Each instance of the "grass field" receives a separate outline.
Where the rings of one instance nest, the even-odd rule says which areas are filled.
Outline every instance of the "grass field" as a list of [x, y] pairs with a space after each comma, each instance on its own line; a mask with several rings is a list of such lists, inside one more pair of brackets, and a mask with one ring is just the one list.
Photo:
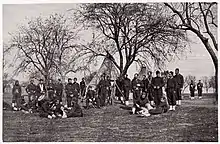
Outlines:
[[[79, 118], [57, 119], [50, 120], [45, 118], [41, 118], [36, 114], [25, 114], [21, 112], [16, 112], [8, 110], [3, 110], [3, 142], [45, 142], [49, 141], [64, 142], [114, 142], [178, 142], [214, 142], [218, 141], [218, 120], [217, 105], [213, 105], [214, 98], [205, 96], [202, 100], [197, 99], [193, 101], [187, 99], [183, 101], [183, 105], [177, 108], [176, 112], [169, 112], [161, 115], [157, 115], [143, 118], [136, 115], [130, 115], [128, 110], [116, 103], [112, 106], [108, 106], [105, 108], [84, 110], [84, 117]], [[9, 102], [9, 95], [4, 95], [4, 101]]]

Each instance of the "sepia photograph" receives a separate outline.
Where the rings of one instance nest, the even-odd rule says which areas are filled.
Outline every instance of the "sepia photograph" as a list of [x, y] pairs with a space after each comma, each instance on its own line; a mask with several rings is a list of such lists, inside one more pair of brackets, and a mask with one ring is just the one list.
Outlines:
[[93, 2], [89, 1], [85, 3], [55, 3], [51, 2], [45, 3], [2, 3], [2, 59], [2, 142], [218, 142], [218, 12], [218, 2], [187, 2], [183, 1], [169, 2], [120, 2], [116, 3], [111, 1], [104, 3]]

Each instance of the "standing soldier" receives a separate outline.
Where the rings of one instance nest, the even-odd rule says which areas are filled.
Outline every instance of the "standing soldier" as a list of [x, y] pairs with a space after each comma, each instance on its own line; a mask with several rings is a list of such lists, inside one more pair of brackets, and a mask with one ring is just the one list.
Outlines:
[[[20, 81], [16, 80], [14, 85], [12, 89], [12, 96], [13, 94], [12, 102], [12, 106], [14, 110], [20, 110], [21, 102], [21, 92], [22, 92], [20, 84], [19, 86], [19, 82]], [[16, 105], [17, 108], [15, 108], [15, 103]]]
[[125, 100], [125, 105], [128, 105], [129, 103], [129, 94], [131, 87], [131, 80], [129, 79], [127, 74], [126, 74], [124, 79], [123, 80], [123, 88]]
[[80, 83], [80, 89], [82, 99], [84, 96], [85, 98], [86, 86], [85, 81], [83, 77], [82, 80]]
[[46, 88], [44, 82], [43, 84], [43, 79], [41, 79], [40, 78], [39, 83], [37, 86], [37, 95], [39, 96], [46, 93]]
[[77, 78], [74, 78], [73, 87], [74, 92], [73, 95], [73, 101], [75, 101], [75, 103], [78, 103], [78, 99], [80, 91], [80, 87], [78, 83], [77, 82]]
[[146, 80], [146, 84], [147, 90], [148, 100], [149, 100], [151, 105], [154, 105], [153, 91], [152, 82], [153, 77], [152, 76], [152, 71], [148, 71], [148, 76]]
[[200, 79], [198, 85], [197, 83], [198, 94], [199, 98], [202, 98], [202, 94], [203, 82], [202, 84]]
[[122, 104], [124, 103], [123, 92], [122, 93], [123, 87], [123, 79], [120, 77], [118, 77], [116, 81], [116, 94], [115, 94], [118, 98], [118, 100], [120, 100]]
[[131, 83], [132, 87], [133, 97], [133, 102], [132, 113], [135, 114], [135, 110], [136, 104], [139, 100], [141, 95], [141, 82], [138, 78], [138, 74], [136, 73], [134, 76], [134, 77]]
[[170, 106], [170, 109], [168, 110], [175, 110], [176, 104], [176, 97], [175, 92], [177, 83], [176, 82], [175, 78], [173, 77], [173, 73], [171, 70], [169, 73], [169, 76], [167, 80], [167, 87], [166, 92], [167, 90], [167, 96], [168, 102]]
[[182, 101], [181, 93], [183, 86], [184, 82], [184, 78], [183, 77], [179, 72], [179, 68], [176, 68], [175, 70], [175, 74], [177, 74], [173, 77], [175, 78], [177, 83], [176, 92], [176, 103], [177, 105], [181, 105], [181, 99]]
[[145, 92], [146, 94], [147, 88], [147, 84], [146, 86], [147, 82], [146, 75], [143, 75], [143, 79], [141, 81], [142, 92]]
[[154, 89], [154, 100], [156, 107], [159, 105], [163, 94], [162, 89], [164, 85], [164, 81], [163, 78], [160, 77], [160, 72], [158, 71], [156, 71], [156, 78], [155, 76], [152, 80], [152, 85]]
[[48, 97], [51, 101], [52, 100], [54, 99], [55, 87], [53, 83], [52, 79], [50, 79], [47, 87]]
[[110, 76], [107, 76], [106, 82], [107, 92], [107, 102], [108, 104], [112, 104], [111, 91], [111, 81]]
[[65, 87], [66, 97], [67, 103], [67, 107], [70, 108], [71, 106], [71, 104], [74, 92], [72, 80], [71, 78], [68, 78], [68, 83]]
[[189, 86], [190, 94], [191, 97], [189, 98], [194, 99], [195, 91], [195, 87], [196, 87], [193, 80], [191, 80], [190, 87]]
[[34, 98], [35, 100], [36, 94], [36, 89], [37, 91], [36, 86], [34, 83], [34, 80], [31, 80], [29, 85], [26, 87], [26, 91], [28, 94], [28, 103], [30, 103]]
[[101, 77], [101, 79], [98, 84], [97, 86], [99, 95], [100, 97], [100, 104], [101, 108], [103, 106], [105, 106], [106, 97], [107, 91], [107, 84], [105, 83], [107, 83], [105, 79], [105, 75], [104, 73]]
[[63, 85], [61, 79], [58, 79], [58, 82], [56, 86], [56, 96], [59, 101], [60, 104], [62, 104], [63, 88]]

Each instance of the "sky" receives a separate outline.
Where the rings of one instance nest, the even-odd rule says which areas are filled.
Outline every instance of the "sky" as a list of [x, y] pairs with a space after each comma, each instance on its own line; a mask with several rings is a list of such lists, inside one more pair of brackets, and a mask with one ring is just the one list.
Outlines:
[[[12, 33], [17, 30], [17, 26], [23, 24], [27, 23], [27, 19], [34, 17], [41, 16], [46, 16], [51, 14], [52, 13], [67, 13], [68, 10], [73, 8], [76, 4], [68, 4], [18, 4], [20, 5], [15, 4], [11, 4], [3, 5], [3, 40], [4, 43], [7, 43], [10, 38], [9, 32], [10, 33]], [[180, 57], [180, 59], [176, 59], [175, 61], [168, 63], [167, 68], [167, 70], [171, 70], [174, 71], [174, 69], [178, 67], [180, 69], [180, 73], [184, 75], [185, 76], [191, 74], [189, 75], [194, 75], [199, 79], [203, 76], [210, 76], [214, 75], [214, 67], [210, 56], [205, 48], [198, 38], [192, 34], [190, 34], [190, 40], [194, 42], [190, 44], [190, 48], [191, 52], [186, 52], [184, 56]], [[134, 73], [135, 73], [140, 70], [139, 69], [136, 65], [133, 64], [130, 68], [128, 72], [129, 77], [132, 78]], [[82, 76], [83, 75], [75, 74], [75, 76], [81, 78]], [[24, 78], [24, 76], [22, 77], [21, 75], [20, 79]], [[101, 60], [100, 63], [101, 65]]]

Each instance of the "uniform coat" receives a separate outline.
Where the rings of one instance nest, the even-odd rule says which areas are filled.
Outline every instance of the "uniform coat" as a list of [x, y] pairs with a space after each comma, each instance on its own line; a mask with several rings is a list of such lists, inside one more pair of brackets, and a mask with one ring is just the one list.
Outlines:
[[61, 102], [62, 102], [63, 88], [63, 84], [61, 82], [56, 84], [56, 89], [55, 87], [56, 91], [56, 96], [60, 103]]
[[181, 93], [181, 89], [183, 88], [184, 80], [183, 76], [180, 74], [178, 74], [173, 77], [175, 78], [177, 83], [176, 92], [176, 100], [182, 100]]
[[141, 94], [141, 81], [139, 80], [140, 79], [134, 78], [131, 83], [133, 94], [133, 100], [134, 106], [138, 100], [139, 101]]
[[103, 79], [101, 79], [97, 86], [98, 90], [98, 93], [100, 97], [100, 104], [101, 106], [105, 106], [106, 96], [107, 98], [107, 91], [108, 93], [107, 88], [107, 81]]
[[123, 81], [123, 87], [125, 99], [125, 101], [128, 101], [129, 99], [129, 92], [131, 89], [131, 80], [128, 78], [124, 78]]
[[190, 87], [189, 88], [191, 97], [194, 97], [195, 95], [195, 87], [196, 87], [194, 83], [190, 83]]
[[174, 78], [168, 78], [167, 81], [167, 91], [166, 89], [167, 93], [167, 96], [169, 105], [174, 106], [176, 105], [176, 94], [175, 96], [176, 92], [176, 88], [177, 86], [176, 79]]
[[70, 107], [71, 105], [71, 104], [73, 97], [74, 92], [74, 88], [72, 83], [68, 83], [65, 88], [66, 95], [67, 101], [67, 107]]
[[154, 89], [154, 101], [156, 106], [158, 106], [160, 104], [160, 100], [162, 97], [163, 93], [162, 92], [162, 88], [164, 85], [164, 83], [163, 78], [159, 77], [154, 77], [152, 80], [152, 85]]
[[14, 85], [12, 89], [12, 93], [13, 97], [12, 99], [12, 103], [16, 103], [17, 104], [17, 108], [20, 108], [21, 102], [21, 91], [22, 93], [21, 86], [19, 85]]
[[80, 88], [81, 96], [84, 97], [85, 95], [86, 90], [86, 86], [85, 81], [81, 81], [80, 84]]
[[198, 96], [202, 96], [202, 93], [203, 83], [199, 82], [197, 85], [198, 92]]

